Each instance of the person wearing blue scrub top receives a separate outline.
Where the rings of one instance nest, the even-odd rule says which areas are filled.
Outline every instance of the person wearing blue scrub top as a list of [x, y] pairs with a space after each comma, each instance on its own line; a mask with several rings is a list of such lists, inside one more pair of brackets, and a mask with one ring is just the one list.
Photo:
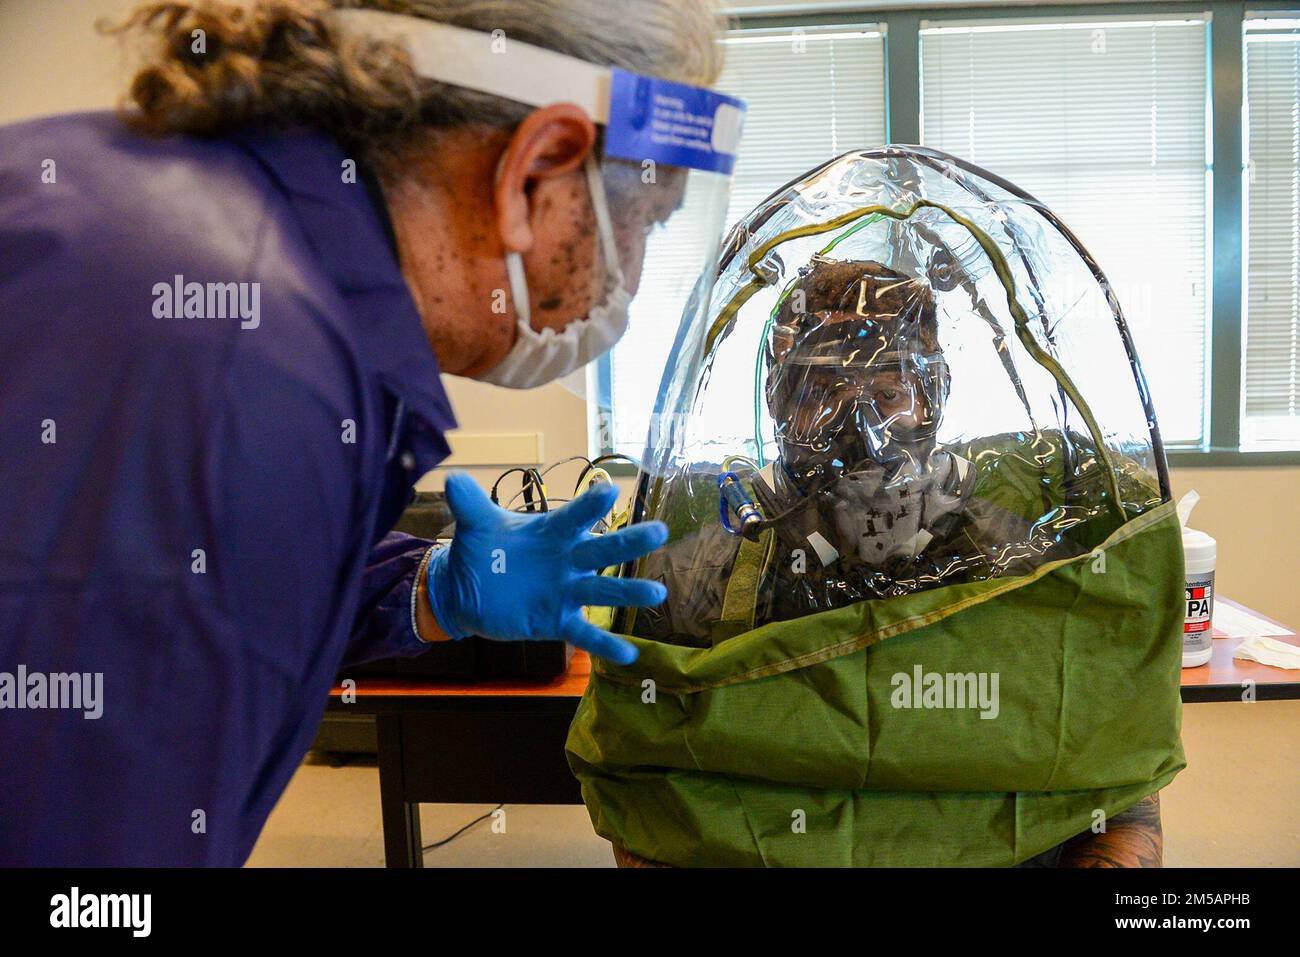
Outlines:
[[[527, 256], [533, 327], [557, 331], [592, 309], [602, 265], [587, 171], [600, 134], [584, 110], [561, 102], [528, 109], [442, 86], [406, 87], [415, 104], [393, 104], [403, 87], [329, 81], [367, 63], [345, 62], [336, 36], [286, 10], [237, 22], [203, 17], [197, 3], [186, 14], [134, 22], [163, 43], [133, 84], [136, 112], [63, 115], [0, 128], [0, 745], [8, 783], [0, 791], [0, 865], [241, 865], [313, 738], [338, 668], [374, 658], [421, 653], [429, 642], [479, 634], [498, 639], [563, 638], [620, 662], [634, 658], [632, 646], [585, 623], [582, 604], [656, 604], [665, 594], [657, 583], [600, 579], [596, 569], [652, 551], [667, 534], [654, 522], [597, 539], [587, 530], [614, 502], [610, 486], [540, 518], [503, 512], [464, 475], [447, 481], [459, 532], [451, 550], [391, 530], [419, 478], [447, 457], [455, 418], [440, 375], [484, 376], [521, 348], [514, 310], [494, 308], [494, 290], [509, 287], [502, 255], [513, 250]], [[633, 27], [656, 39], [627, 54], [596, 3], [580, 0], [546, 6], [496, 0], [493, 11], [514, 11], [516, 34], [543, 45], [585, 41], [609, 62], [654, 51], [658, 61], [621, 64], [708, 83], [717, 63], [688, 67], [690, 54], [713, 44], [711, 9], [692, 0], [652, 0]], [[260, 80], [247, 90], [227, 58], [261, 49]], [[495, 584], [484, 572], [496, 547], [509, 553], [511, 572]], [[184, 52], [196, 22], [207, 29], [208, 51], [200, 58]], [[76, 707], [54, 685], [61, 674], [83, 678]], [[639, 273], [644, 246], [622, 259], [624, 274]], [[374, 136], [384, 149], [358, 150], [357, 139]]]

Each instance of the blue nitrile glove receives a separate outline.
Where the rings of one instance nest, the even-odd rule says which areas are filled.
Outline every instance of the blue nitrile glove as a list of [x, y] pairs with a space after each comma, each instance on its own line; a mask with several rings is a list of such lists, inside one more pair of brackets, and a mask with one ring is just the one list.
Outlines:
[[567, 505], [544, 514], [518, 514], [495, 505], [473, 479], [464, 474], [452, 474], [446, 481], [446, 497], [457, 524], [450, 548], [437, 550], [428, 563], [426, 592], [438, 624], [453, 639], [476, 635], [498, 640], [561, 639], [620, 664], [630, 664], [639, 654], [632, 644], [587, 622], [581, 610], [586, 605], [615, 607], [659, 605], [667, 596], [666, 588], [658, 582], [600, 576], [598, 570], [647, 554], [665, 543], [669, 533], [662, 522], [648, 522], [603, 535], [592, 534], [589, 529], [610, 510], [618, 496], [618, 488], [606, 482], [595, 486]]

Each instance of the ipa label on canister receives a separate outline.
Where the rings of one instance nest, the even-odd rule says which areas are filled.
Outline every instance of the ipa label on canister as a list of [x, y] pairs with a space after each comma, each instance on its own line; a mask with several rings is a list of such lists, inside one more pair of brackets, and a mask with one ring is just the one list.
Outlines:
[[1189, 574], [1186, 581], [1186, 612], [1184, 628], [1184, 653], [1192, 653], [1206, 651], [1211, 647], [1212, 637], [1211, 625], [1213, 608], [1214, 573]]

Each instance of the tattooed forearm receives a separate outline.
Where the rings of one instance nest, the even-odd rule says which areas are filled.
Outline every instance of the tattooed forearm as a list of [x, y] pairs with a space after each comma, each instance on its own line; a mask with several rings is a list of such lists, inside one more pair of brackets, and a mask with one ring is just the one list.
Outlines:
[[1163, 837], [1161, 826], [1158, 794], [1154, 794], [1107, 821], [1105, 833], [1095, 834], [1089, 831], [1079, 835], [1067, 842], [1062, 854], [1061, 867], [1162, 867]]
[[613, 843], [612, 847], [617, 867], [622, 868], [665, 868], [669, 866], [658, 863], [631, 853], [617, 843]]

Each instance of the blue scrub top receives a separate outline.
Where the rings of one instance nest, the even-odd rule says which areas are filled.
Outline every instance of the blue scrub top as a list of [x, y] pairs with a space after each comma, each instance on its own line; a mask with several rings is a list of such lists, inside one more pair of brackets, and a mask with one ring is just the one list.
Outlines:
[[[455, 423], [436, 363], [388, 238], [385, 214], [336, 142], [311, 132], [152, 140], [132, 133], [112, 114], [82, 114], [0, 127], [0, 767], [0, 865], [241, 865], [315, 734], [333, 678], [342, 664], [424, 650], [409, 622], [413, 571], [428, 543], [389, 531], [409, 499], [414, 480], [449, 454], [445, 434]], [[85, 707], [53, 709], [57, 674], [103, 681], [95, 719]], [[244, 313], [221, 316], [229, 292], [208, 283], [242, 283]], [[72, 704], [70, 683], [56, 697]]]

